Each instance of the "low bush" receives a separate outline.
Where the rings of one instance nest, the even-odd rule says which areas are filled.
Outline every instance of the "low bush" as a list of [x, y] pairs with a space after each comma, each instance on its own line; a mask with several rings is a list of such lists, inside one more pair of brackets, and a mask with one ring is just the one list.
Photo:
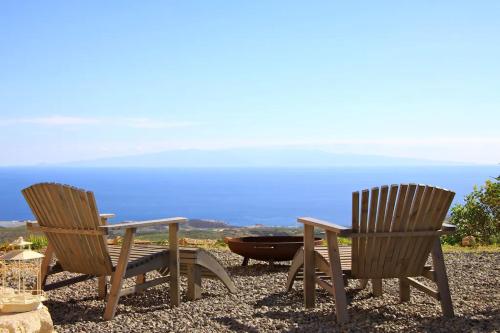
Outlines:
[[449, 222], [457, 226], [457, 231], [453, 234], [443, 238], [444, 242], [450, 244], [456, 244], [461, 242], [462, 238], [469, 236], [474, 236], [477, 242], [481, 244], [498, 244], [500, 241], [500, 176], [491, 180], [487, 180], [484, 185], [479, 187], [475, 186], [473, 191], [469, 194], [465, 196], [465, 200], [464, 204], [458, 204], [452, 207]]

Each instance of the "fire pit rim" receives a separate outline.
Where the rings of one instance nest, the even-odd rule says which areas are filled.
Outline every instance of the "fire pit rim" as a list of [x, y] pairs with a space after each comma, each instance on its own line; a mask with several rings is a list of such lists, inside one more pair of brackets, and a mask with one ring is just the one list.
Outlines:
[[[256, 244], [261, 244], [263, 243], [271, 245], [272, 244], [278, 244], [283, 245], [292, 244], [303, 243], [303, 236], [245, 236], [243, 237], [239, 237], [231, 238], [227, 239], [226, 243], [233, 242], [235, 242], [249, 244], [255, 243]], [[248, 239], [258, 239], [260, 238], [277, 238], [275, 239], [284, 238], [292, 238], [301, 239], [298, 241], [266, 241], [262, 240], [260, 241], [255, 241], [245, 240]], [[315, 242], [321, 241], [322, 239], [323, 238], [317, 237], [315, 237]]]
[[[247, 265], [249, 259], [261, 260], [270, 262], [277, 261], [287, 261], [292, 259], [296, 252], [303, 244], [303, 236], [247, 236], [243, 237], [229, 238], [224, 240], [228, 245], [230, 250], [234, 253], [244, 257], [243, 266]], [[318, 245], [322, 242], [322, 238], [315, 237], [315, 244]]]

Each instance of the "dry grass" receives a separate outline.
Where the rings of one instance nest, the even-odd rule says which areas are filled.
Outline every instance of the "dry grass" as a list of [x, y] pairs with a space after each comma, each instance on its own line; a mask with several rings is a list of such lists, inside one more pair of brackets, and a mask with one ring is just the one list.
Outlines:
[[444, 244], [443, 247], [443, 251], [449, 253], [480, 253], [484, 252], [489, 253], [495, 253], [500, 252], [500, 244], [486, 245], [481, 245], [470, 247], [465, 247], [458, 245], [452, 245]]

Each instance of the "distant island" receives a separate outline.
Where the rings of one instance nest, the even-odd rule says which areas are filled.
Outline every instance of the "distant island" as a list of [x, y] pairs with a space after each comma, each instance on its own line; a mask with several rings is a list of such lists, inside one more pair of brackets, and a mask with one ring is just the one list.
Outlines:
[[78, 161], [61, 164], [58, 166], [89, 167], [323, 167], [346, 166], [409, 166], [432, 165], [464, 165], [464, 163], [445, 161], [439, 161], [409, 158], [373, 155], [340, 154], [316, 149], [280, 148], [246, 148], [241, 149], [200, 150], [196, 149], [172, 150], [162, 152], [138, 155], [115, 157], [83, 161]]

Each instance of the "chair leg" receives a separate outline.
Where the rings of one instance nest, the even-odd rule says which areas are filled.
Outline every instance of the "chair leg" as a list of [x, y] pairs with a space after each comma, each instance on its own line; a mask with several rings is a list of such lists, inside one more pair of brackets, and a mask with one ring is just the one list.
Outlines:
[[435, 271], [436, 283], [438, 287], [439, 298], [444, 317], [453, 317], [454, 313], [448, 281], [441, 244], [439, 238], [437, 238], [434, 244], [432, 251], [432, 259], [434, 271]]
[[399, 278], [399, 290], [400, 302], [406, 302], [410, 300], [410, 285], [407, 279], [405, 278]]
[[110, 292], [107, 299], [107, 302], [103, 318], [105, 320], [109, 320], [113, 319], [116, 312], [116, 308], [120, 297], [120, 292], [122, 288], [123, 282], [123, 277], [120, 277], [115, 270], [114, 276], [112, 278]]
[[303, 268], [304, 260], [304, 254], [303, 247], [296, 252], [296, 253], [293, 259], [288, 272], [286, 287], [287, 292], [291, 291], [293, 284], [300, 269]]
[[[209, 271], [218, 278], [231, 293], [236, 293], [237, 289], [233, 281], [226, 270], [217, 259], [206, 251], [200, 249], [196, 252], [198, 265], [196, 265], [201, 274], [205, 270]], [[200, 285], [201, 287], [201, 280]]]
[[304, 275], [303, 281], [304, 285], [304, 302], [306, 308], [314, 308], [315, 304], [315, 268], [314, 239], [314, 227], [306, 224], [304, 224], [304, 263], [303, 267]]
[[110, 292], [108, 298], [104, 314], [104, 320], [109, 320], [113, 319], [120, 296], [120, 292], [122, 288], [124, 276], [126, 269], [131, 249], [133, 244], [133, 240], [135, 232], [135, 228], [130, 228], [126, 230], [125, 235], [121, 249], [119, 258], [118, 263], [112, 276]]
[[54, 255], [54, 248], [51, 242], [49, 242], [47, 246], [46, 250], [44, 254], [44, 257], [41, 264], [41, 271], [40, 275], [41, 287], [42, 291], [45, 286], [47, 277], [49, 274], [50, 264]]
[[144, 274], [140, 274], [136, 276], [136, 284], [142, 284], [146, 282], [146, 277], [145, 272]]
[[201, 286], [202, 282], [201, 275], [201, 270], [199, 266], [193, 264], [188, 266], [187, 274], [188, 284], [187, 296], [188, 300], [195, 300], [201, 298]]
[[382, 279], [371, 279], [373, 291], [373, 295], [376, 297], [378, 297], [382, 296], [383, 292], [382, 281]]
[[179, 225], [176, 223], [169, 225], [169, 262], [170, 280], [169, 293], [170, 299], [170, 303], [172, 307], [179, 305], [181, 300], [180, 297], [180, 258], [178, 242], [178, 235]]
[[107, 295], [107, 281], [108, 277], [106, 276], [101, 276], [99, 277], [98, 278], [98, 295], [99, 299], [105, 299]]
[[241, 266], [248, 266], [249, 259], [248, 257], [244, 257], [243, 261], [242, 262]]
[[339, 251], [337, 235], [334, 232], [328, 231], [326, 233], [329, 259], [330, 259], [331, 274], [335, 297], [335, 302], [337, 322], [340, 324], [346, 323], [350, 319], [347, 310], [347, 301], [344, 283]]
[[[145, 273], [143, 274], [137, 275], [136, 278], [136, 285], [140, 285], [146, 282], [146, 275]], [[138, 294], [141, 294], [142, 292], [143, 291], [139, 291]]]

